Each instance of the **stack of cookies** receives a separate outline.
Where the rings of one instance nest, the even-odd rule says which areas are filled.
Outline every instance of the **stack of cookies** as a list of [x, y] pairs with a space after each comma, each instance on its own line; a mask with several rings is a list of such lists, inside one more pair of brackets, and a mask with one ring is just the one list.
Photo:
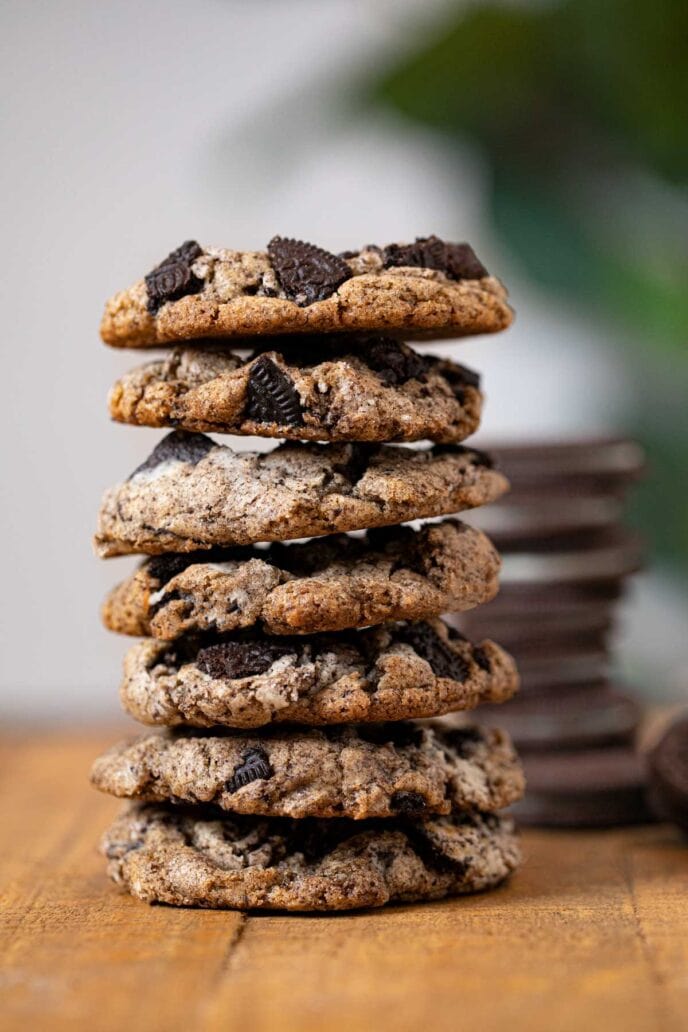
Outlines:
[[627, 439], [607, 438], [540, 442], [494, 448], [511, 485], [509, 496], [475, 515], [474, 524], [488, 531], [504, 555], [500, 596], [479, 612], [463, 614], [458, 623], [468, 634], [477, 635], [487, 624], [516, 657], [522, 681], [521, 695], [505, 715], [504, 724], [522, 752], [529, 792], [516, 811], [523, 823], [593, 827], [647, 819], [644, 766], [634, 744], [641, 714], [637, 702], [620, 686], [614, 671], [612, 643], [618, 605], [629, 577], [642, 562], [638, 538], [624, 526], [624, 507], [628, 490], [641, 474], [645, 460], [641, 447]]
[[[107, 344], [135, 348], [175, 345], [161, 356], [122, 377], [110, 394], [113, 419], [140, 426], [175, 428], [125, 482], [105, 493], [95, 545], [103, 558], [141, 553], [148, 558], [107, 597], [103, 613], [108, 629], [143, 638], [127, 654], [120, 695], [126, 712], [155, 730], [107, 751], [93, 766], [96, 787], [131, 802], [103, 839], [111, 877], [143, 900], [211, 907], [335, 910], [466, 893], [497, 885], [517, 866], [519, 855], [511, 820], [497, 814], [523, 795], [523, 773], [506, 732], [473, 727], [446, 729], [426, 718], [510, 699], [519, 682], [512, 658], [490, 639], [473, 644], [438, 618], [440, 613], [476, 607], [496, 594], [500, 558], [486, 536], [454, 518], [409, 527], [409, 520], [436, 518], [495, 500], [508, 485], [485, 454], [458, 443], [478, 428], [482, 402], [478, 376], [457, 364], [415, 352], [399, 338], [457, 336], [503, 329], [511, 320], [504, 289], [482, 266], [470, 248], [428, 237], [409, 245], [372, 246], [339, 256], [296, 240], [274, 238], [264, 253], [216, 250], [187, 241], [140, 282], [108, 302], [101, 330]], [[206, 436], [206, 432], [283, 439], [266, 451], [235, 450]], [[430, 441], [422, 447], [384, 443]]]

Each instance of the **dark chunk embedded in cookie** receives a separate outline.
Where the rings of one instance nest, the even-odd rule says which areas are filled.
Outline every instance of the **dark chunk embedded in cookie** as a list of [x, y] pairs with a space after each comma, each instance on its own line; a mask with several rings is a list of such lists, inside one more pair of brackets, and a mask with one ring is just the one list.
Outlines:
[[193, 563], [198, 562], [208, 562], [210, 557], [206, 551], [196, 553], [167, 553], [149, 558], [146, 563], [146, 571], [150, 579], [162, 587]]
[[478, 279], [488, 275], [487, 271], [468, 244], [448, 243], [433, 235], [427, 238], [417, 238], [415, 242], [407, 245], [391, 244], [383, 249], [383, 259], [385, 267], [404, 266], [427, 268], [444, 272], [448, 277], [457, 281], [464, 279]]
[[397, 814], [409, 817], [417, 817], [422, 815], [425, 811], [427, 806], [427, 802], [424, 796], [418, 792], [410, 791], [396, 791], [391, 798], [391, 809]]
[[169, 460], [175, 460], [195, 465], [199, 462], [216, 446], [214, 440], [202, 434], [178, 430], [170, 433], [159, 442], [146, 460], [130, 475], [129, 480], [140, 473], [154, 468]]
[[[469, 869], [471, 857], [460, 858], [451, 856], [442, 846], [441, 837], [432, 834], [428, 825], [421, 821], [407, 824], [404, 829], [406, 834], [416, 853], [427, 867], [445, 873], [452, 873], [459, 876]], [[470, 820], [462, 815], [454, 819], [457, 824], [465, 819]]]
[[312, 244], [293, 239], [276, 236], [268, 243], [267, 251], [280, 284], [289, 299], [302, 307], [327, 299], [340, 285], [352, 276], [351, 269], [342, 258]]
[[237, 766], [227, 786], [228, 792], [234, 792], [256, 780], [267, 780], [272, 776], [273, 772], [267, 755], [261, 747], [253, 747], [243, 755], [241, 764]]
[[479, 646], [474, 646], [472, 652], [473, 658], [480, 668], [489, 673], [491, 670], [491, 666], [489, 658], [484, 650]]
[[417, 654], [427, 661], [437, 677], [445, 677], [462, 683], [468, 675], [469, 671], [464, 661], [444, 642], [428, 623], [410, 623], [400, 627], [396, 633], [397, 640], [413, 647]]
[[480, 744], [484, 741], [484, 737], [479, 728], [473, 727], [449, 729], [445, 734], [446, 739], [452, 750], [459, 756], [463, 758], [470, 757], [474, 751], [474, 747]]
[[234, 679], [262, 674], [270, 668], [274, 662], [283, 656], [296, 653], [296, 647], [268, 642], [224, 642], [201, 649], [197, 655], [196, 664], [200, 670], [215, 679], [229, 678]]
[[460, 388], [467, 386], [472, 386], [479, 390], [481, 379], [480, 374], [459, 363], [452, 361], [452, 363], [446, 363], [442, 368], [442, 375], [453, 387]]
[[204, 252], [199, 244], [191, 240], [184, 243], [170, 254], [145, 277], [147, 292], [147, 306], [150, 313], [155, 315], [163, 304], [190, 294], [199, 293], [203, 287], [203, 281], [192, 272], [192, 264]]
[[357, 442], [347, 445], [348, 453], [346, 460], [341, 463], [333, 464], [334, 468], [354, 486], [358, 483], [365, 473], [370, 463], [371, 454], [373, 449], [369, 444]]
[[493, 458], [486, 452], [473, 447], [460, 444], [438, 444], [433, 447], [434, 454], [455, 455], [463, 454], [469, 456], [474, 465], [487, 469], [495, 469], [495, 464]]
[[262, 355], [252, 366], [248, 382], [245, 417], [260, 423], [272, 423], [289, 426], [300, 426], [304, 424], [299, 396], [291, 379], [275, 362], [266, 355]]
[[409, 347], [387, 338], [380, 338], [367, 341], [362, 348], [361, 357], [366, 364], [377, 373], [381, 381], [387, 385], [392, 386], [404, 383], [411, 379], [418, 379], [425, 375], [427, 368], [427, 362]]
[[363, 724], [357, 727], [358, 736], [362, 739], [376, 745], [383, 745], [390, 744], [397, 748], [402, 748], [411, 746], [418, 747], [422, 743], [423, 737], [422, 727], [409, 721], [395, 721], [383, 723]]

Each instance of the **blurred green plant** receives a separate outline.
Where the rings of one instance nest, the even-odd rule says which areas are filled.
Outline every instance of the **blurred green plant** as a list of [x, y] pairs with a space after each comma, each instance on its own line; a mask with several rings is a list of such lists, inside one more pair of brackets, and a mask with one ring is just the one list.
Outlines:
[[688, 1], [680, 0], [568, 0], [549, 4], [460, 6], [420, 49], [395, 62], [370, 88], [372, 99], [451, 136], [468, 137], [480, 145], [491, 169], [490, 203], [492, 223], [529, 274], [547, 288], [584, 300], [587, 308], [612, 317], [624, 329], [623, 338], [637, 371], [637, 405], [627, 430], [638, 435], [648, 448], [651, 474], [638, 499], [637, 516], [664, 556], [688, 564], [688, 225], [688, 76], [684, 59], [688, 42]]

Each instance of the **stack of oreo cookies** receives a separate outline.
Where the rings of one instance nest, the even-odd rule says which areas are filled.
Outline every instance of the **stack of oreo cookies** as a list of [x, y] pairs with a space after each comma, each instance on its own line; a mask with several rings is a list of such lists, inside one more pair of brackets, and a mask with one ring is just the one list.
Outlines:
[[640, 566], [641, 551], [637, 537], [623, 526], [624, 503], [628, 489], [642, 473], [644, 457], [637, 443], [621, 439], [600, 439], [495, 448], [495, 453], [512, 486], [509, 497], [476, 514], [474, 524], [486, 530], [504, 554], [500, 596], [479, 612], [463, 615], [459, 624], [469, 634], [480, 634], [486, 625], [513, 654], [521, 672], [521, 695], [504, 715], [504, 723], [522, 752], [528, 785], [527, 797], [514, 809], [522, 822], [545, 825], [602, 826], [646, 819], [643, 766], [634, 746], [640, 716], [638, 704], [615, 682], [610, 644], [617, 606], [627, 578]]
[[[511, 821], [497, 812], [522, 796], [523, 772], [507, 733], [473, 726], [451, 730], [425, 719], [511, 698], [519, 683], [513, 658], [490, 639], [474, 644], [439, 619], [439, 613], [473, 608], [495, 596], [500, 559], [486, 535], [454, 518], [408, 527], [418, 518], [441, 517], [495, 500], [508, 485], [485, 454], [460, 444], [479, 424], [482, 400], [478, 377], [462, 366], [415, 351], [399, 338], [455, 336], [504, 329], [512, 319], [504, 290], [468, 248], [432, 238], [338, 255], [298, 241], [274, 238], [263, 253], [212, 250], [187, 241], [140, 282], [108, 302], [101, 330], [107, 344], [124, 347], [172, 346], [160, 357], [123, 376], [110, 393], [113, 419], [134, 425], [175, 428], [125, 482], [105, 493], [95, 545], [101, 557], [141, 553], [146, 557], [104, 602], [104, 621], [110, 630], [143, 638], [126, 656], [120, 699], [127, 713], [156, 730], [112, 749], [96, 761], [91, 779], [99, 789], [131, 801], [103, 840], [111, 877], [143, 900], [212, 907], [337, 910], [470, 892], [497, 885], [516, 867], [520, 856]], [[206, 436], [207, 432], [283, 439], [266, 451], [237, 451]]]

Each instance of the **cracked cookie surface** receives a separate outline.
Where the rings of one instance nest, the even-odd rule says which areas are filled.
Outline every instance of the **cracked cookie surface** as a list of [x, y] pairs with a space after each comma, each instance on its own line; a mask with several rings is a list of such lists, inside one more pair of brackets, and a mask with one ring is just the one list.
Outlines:
[[[144, 347], [209, 337], [238, 338], [293, 333], [379, 332], [408, 337], [453, 337], [500, 331], [508, 326], [513, 318], [504, 286], [483, 267], [467, 245], [446, 244], [434, 238], [417, 245], [369, 246], [341, 257], [300, 242], [274, 238], [266, 251], [248, 252], [206, 247], [189, 240], [130, 288], [114, 295], [106, 304], [101, 324], [101, 338], [108, 344], [121, 347]], [[292, 245], [292, 258], [285, 254], [285, 245]]]
[[135, 553], [185, 552], [225, 545], [242, 545], [359, 530], [452, 513], [492, 501], [507, 489], [508, 483], [482, 452], [459, 445], [417, 449], [400, 446], [353, 444], [318, 445], [311, 443], [287, 442], [266, 453], [236, 452], [202, 435], [176, 431], [164, 438], [145, 462], [125, 482], [107, 491], [101, 504], [95, 546], [102, 557]]
[[109, 395], [110, 415], [119, 422], [156, 427], [172, 426], [187, 430], [322, 441], [412, 441], [427, 439], [442, 443], [457, 443], [478, 430], [482, 403], [478, 376], [454, 362], [418, 355], [407, 346], [386, 338], [319, 338], [300, 348], [292, 338], [272, 344], [270, 349], [246, 359], [224, 348], [205, 346], [174, 348], [169, 355], [132, 370], [117, 381]]
[[422, 821], [394, 820], [364, 822], [273, 819], [224, 815], [211, 808], [189, 810], [152, 805], [133, 804], [117, 817], [100, 844], [112, 879], [142, 901], [213, 908], [334, 911], [381, 906], [389, 902], [439, 899], [447, 896], [480, 891], [498, 885], [519, 865], [521, 855], [511, 819], [475, 813]]
[[296, 638], [266, 638], [257, 633], [210, 643], [205, 639], [183, 639], [173, 645], [148, 639], [132, 647], [125, 658], [120, 697], [125, 711], [143, 724], [153, 725], [210, 727], [216, 725], [244, 728], [287, 722], [316, 725], [431, 717], [488, 703], [503, 703], [517, 691], [518, 677], [513, 659], [489, 639], [475, 646], [439, 620], [431, 623], [396, 624], [336, 635]]
[[126, 634], [172, 640], [188, 632], [229, 632], [257, 625], [267, 634], [309, 634], [400, 620], [419, 620], [468, 609], [493, 599], [498, 587], [499, 557], [487, 536], [455, 519], [424, 525], [417, 531], [409, 527], [379, 528], [362, 536], [334, 535], [304, 542], [196, 553], [162, 555], [144, 560], [130, 576], [110, 592], [103, 606], [103, 621], [110, 630]]
[[524, 781], [521, 767], [506, 732], [469, 727], [450, 731], [433, 725], [404, 722], [395, 724], [366, 724], [321, 728], [263, 728], [259, 733], [244, 731], [163, 730], [114, 747], [97, 759], [92, 769], [92, 783], [103, 792], [147, 802], [211, 803], [229, 811], [269, 816], [365, 818], [399, 816], [416, 817], [475, 810], [492, 812], [513, 803], [523, 795]]

